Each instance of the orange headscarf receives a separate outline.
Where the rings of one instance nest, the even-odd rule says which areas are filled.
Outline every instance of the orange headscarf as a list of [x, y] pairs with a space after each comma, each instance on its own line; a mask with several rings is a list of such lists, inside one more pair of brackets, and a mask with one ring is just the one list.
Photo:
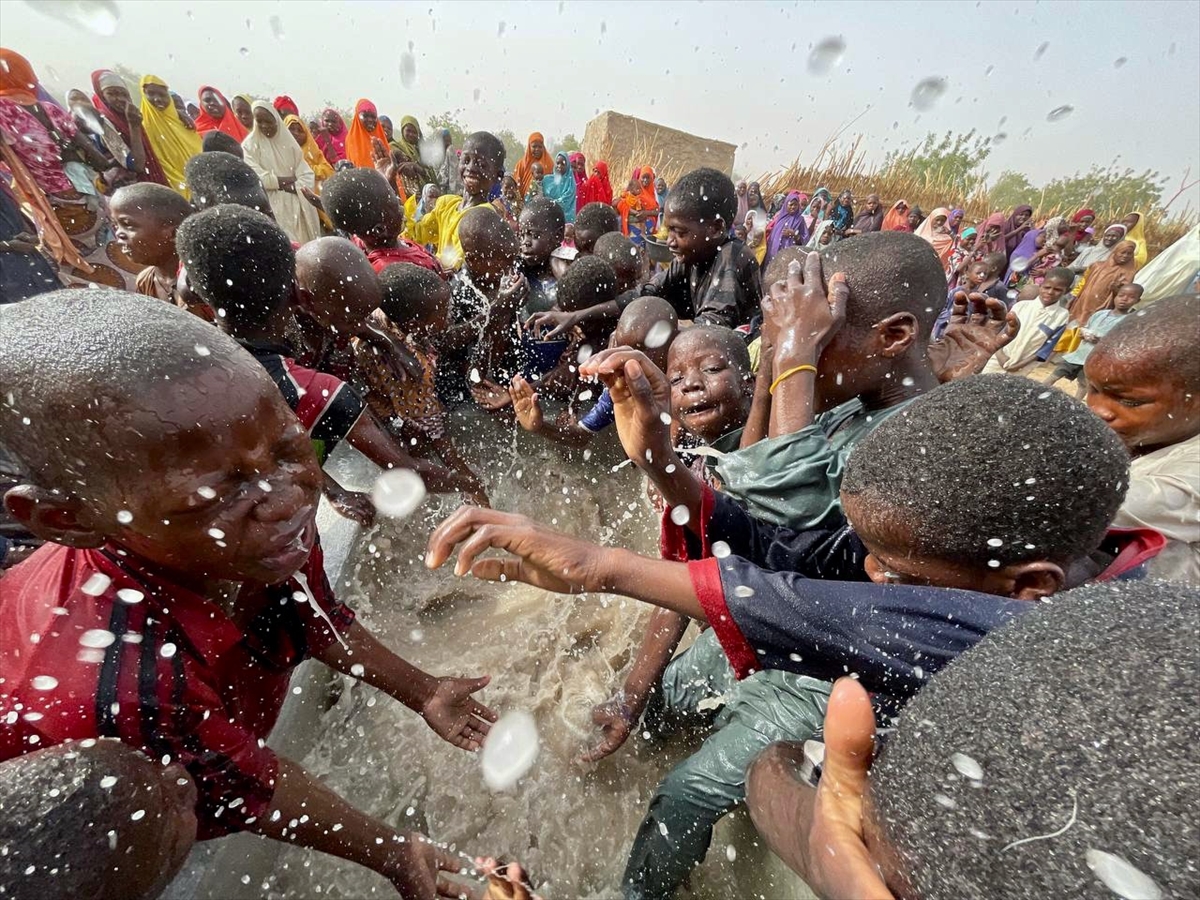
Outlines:
[[39, 102], [36, 95], [38, 81], [30, 64], [24, 57], [12, 50], [0, 48], [0, 98], [7, 99], [23, 106], [30, 106]]
[[368, 132], [358, 116], [365, 111], [377, 113], [377, 109], [373, 103], [366, 99], [359, 99], [356, 104], [353, 117], [345, 140], [346, 157], [357, 167], [375, 169], [372, 151], [372, 139], [377, 139], [387, 148], [388, 142], [381, 125], [377, 125], [375, 133]]
[[298, 115], [290, 114], [283, 119], [284, 126], [290, 130], [291, 125], [296, 124], [301, 128], [306, 139], [301, 148], [305, 161], [313, 171], [317, 185], [316, 192], [320, 193], [320, 186], [323, 181], [333, 175], [333, 170], [304, 121]]
[[656, 176], [654, 170], [649, 166], [641, 166], [639, 172], [639, 181], [648, 175], [650, 179], [650, 183], [649, 187], [643, 185], [639, 196], [640, 200], [640, 208], [644, 211], [648, 212], [658, 209], [658, 201], [655, 186]]
[[[528, 192], [532, 177], [532, 167], [535, 162], [532, 152], [532, 144], [536, 141], [542, 142], [544, 147], [544, 138], [541, 133], [535, 132], [529, 135], [524, 156], [515, 166], [512, 175], [518, 186], [522, 197]], [[541, 164], [544, 170], [544, 175], [550, 175], [553, 169], [553, 161], [548, 151], [544, 149]]]

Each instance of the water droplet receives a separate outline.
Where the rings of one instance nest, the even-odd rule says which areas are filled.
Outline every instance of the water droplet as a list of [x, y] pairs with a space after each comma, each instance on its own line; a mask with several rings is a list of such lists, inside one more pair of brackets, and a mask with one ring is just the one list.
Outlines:
[[165, 642], [161, 647], [159, 652], [162, 657], [166, 659], [172, 658], [177, 653], [177, 646], [171, 642]]
[[1070, 105], [1063, 105], [1053, 109], [1047, 114], [1046, 119], [1049, 122], [1057, 122], [1067, 118], [1074, 112], [1074, 107]]
[[81, 592], [90, 596], [101, 596], [107, 591], [111, 583], [111, 577], [98, 572], [91, 575], [87, 580], [80, 588]]
[[213, 527], [207, 530], [208, 535], [216, 540], [223, 540], [226, 534], [221, 529]]
[[140, 809], [131, 814], [131, 821], [138, 821], [145, 817], [145, 809]]
[[90, 629], [83, 632], [78, 639], [79, 644], [84, 647], [95, 649], [105, 649], [116, 641], [116, 635], [105, 629]]
[[754, 596], [755, 592], [753, 588], [745, 585], [739, 585], [734, 588], [734, 594], [740, 598], [748, 598]]
[[1049, 42], [1047, 41], [1041, 43], [1034, 52], [1033, 56], [1033, 60], [1036, 61], [1040, 60], [1045, 53], [1049, 46]]
[[670, 518], [673, 523], [681, 527], [686, 525], [690, 520], [690, 511], [687, 506], [679, 505], [671, 508], [670, 514]]
[[601, 21], [600, 26], [600, 31], [601, 35], [606, 34], [607, 30], [607, 25], [606, 21]]
[[99, 783], [100, 787], [105, 789], [110, 788], [116, 784], [118, 779], [114, 776], [109, 775], [102, 777]]
[[928, 77], [919, 81], [912, 91], [910, 98], [912, 106], [920, 111], [927, 111], [933, 108], [937, 102], [945, 93], [948, 87], [948, 80], [944, 77]]
[[726, 846], [726, 856], [729, 862], [734, 862], [737, 857], [737, 852], [735, 847], [731, 844]]
[[416, 81], [416, 64], [414, 54], [410, 51], [406, 51], [401, 54], [399, 70], [401, 83], [406, 88], [412, 88]]
[[200, 344], [194, 344], [194, 351], [198, 356], [205, 357], [211, 355], [211, 350], [206, 345]]
[[117, 520], [120, 524], [130, 524], [133, 520], [133, 516], [131, 512], [127, 510], [120, 510], [116, 516]]
[[497, 37], [502, 37], [506, 30], [506, 22], [500, 21], [497, 28]]
[[1001, 144], [1007, 140], [1007, 133], [1003, 132], [999, 132], [993, 136], [992, 141], [993, 145], [997, 145]]
[[983, 778], [983, 770], [979, 763], [973, 758], [960, 752], [957, 752], [951, 755], [950, 760], [955, 769], [966, 778], [976, 781], [981, 781]]
[[997, 548], [1003, 546], [1003, 540], [999, 538], [990, 538], [987, 542], [988, 546]]
[[365, 669], [363, 665], [359, 663], [354, 663], [350, 668], [350, 673], [353, 677], [360, 678], [365, 674]]
[[48, 16], [101, 36], [112, 36], [116, 31], [119, 23], [120, 13], [115, 0], [67, 0], [63, 2], [45, 3], [26, 0], [28, 6]]
[[481, 383], [482, 377], [478, 369], [476, 368], [471, 368], [469, 375], [469, 379], [472, 383], [477, 384]]
[[814, 46], [809, 55], [807, 62], [808, 71], [814, 75], [825, 75], [841, 63], [846, 49], [846, 44], [843, 38], [839, 35], [824, 38]]
[[1089, 847], [1085, 855], [1086, 861], [1093, 874], [1118, 896], [1130, 900], [1160, 900], [1164, 893], [1154, 880], [1134, 866], [1122, 857]]
[[243, 46], [239, 48], [239, 54], [243, 57], [247, 57], [250, 55], [250, 51], [248, 47]]
[[522, 710], [515, 710], [504, 715], [493, 725], [484, 741], [480, 757], [484, 780], [490, 789], [497, 791], [507, 790], [516, 784], [529, 770], [536, 760], [540, 750], [540, 741], [535, 721], [531, 714]]
[[718, 559], [723, 559], [731, 555], [731, 549], [728, 543], [720, 540], [712, 542], [711, 551], [713, 556]]
[[955, 800], [943, 793], [938, 793], [934, 795], [934, 800], [940, 805], [948, 809], [954, 809], [958, 806]]
[[403, 518], [409, 515], [423, 502], [426, 492], [425, 484], [417, 473], [408, 469], [395, 469], [384, 473], [376, 480], [371, 493], [372, 501], [376, 509], [383, 515], [395, 518]]
[[131, 588], [123, 588], [117, 591], [117, 597], [124, 603], [132, 605], [142, 602], [144, 599], [144, 594], [139, 590]]
[[277, 15], [273, 15], [269, 17], [269, 26], [274, 37], [278, 40], [285, 40], [285, 34], [281, 18]]
[[55, 677], [48, 675], [39, 675], [31, 679], [31, 685], [35, 690], [44, 691], [52, 690], [57, 687], [58, 681]]
[[1113, 64], [1114, 68], [1119, 69], [1123, 67], [1129, 60], [1125, 57], [1120, 57], [1115, 60]]
[[659, 320], [653, 324], [646, 334], [644, 344], [647, 349], [655, 349], [664, 346], [670, 339], [673, 331], [672, 324], [667, 320]]
[[994, 559], [989, 559], [987, 565], [991, 568], [999, 568], [1001, 565], [1001, 561]]

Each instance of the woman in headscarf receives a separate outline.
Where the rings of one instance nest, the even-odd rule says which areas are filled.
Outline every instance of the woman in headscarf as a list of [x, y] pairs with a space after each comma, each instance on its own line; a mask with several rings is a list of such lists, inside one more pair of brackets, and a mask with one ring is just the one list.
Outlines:
[[[1037, 240], [1039, 246], [1026, 268], [1019, 281], [1026, 284], [1030, 283], [1040, 286], [1051, 269], [1062, 267], [1073, 251], [1074, 243], [1074, 228], [1069, 225], [1065, 217], [1057, 216], [1048, 220]], [[1018, 255], [1014, 252], [1013, 259]]]
[[976, 257], [974, 253], [977, 231], [974, 227], [967, 227], [954, 241], [954, 246], [945, 265], [949, 291], [953, 291], [958, 285], [960, 280], [966, 269]]
[[553, 171], [542, 179], [543, 193], [546, 198], [558, 204], [563, 210], [567, 223], [573, 223], [575, 218], [576, 185], [574, 175], [570, 169], [568, 155], [561, 151], [556, 154]]
[[1132, 212], [1124, 217], [1121, 222], [1127, 229], [1125, 239], [1133, 242], [1136, 246], [1135, 259], [1139, 268], [1145, 265], [1148, 260], [1148, 247], [1145, 234], [1144, 215], [1139, 212]]
[[276, 221], [293, 242], [302, 244], [320, 236], [319, 220], [315, 207], [303, 196], [303, 188], [312, 191], [315, 187], [315, 177], [313, 171], [305, 161], [303, 152], [291, 134], [286, 132], [274, 107], [266, 101], [256, 101], [254, 105], [254, 129], [243, 143], [245, 161], [258, 175], [266, 191]]
[[798, 191], [792, 191], [787, 194], [781, 209], [767, 225], [766, 248], [763, 264], [767, 264], [783, 249], [794, 246], [802, 246], [808, 241], [809, 233], [802, 212], [805, 200], [804, 195]]
[[1011, 256], [1025, 235], [1031, 229], [1030, 221], [1033, 211], [1032, 207], [1027, 205], [1020, 205], [1015, 208], [1004, 224], [1004, 248], [1006, 255]]
[[1114, 296], [1121, 286], [1132, 283], [1139, 267], [1135, 260], [1136, 245], [1131, 241], [1126, 240], [1118, 243], [1108, 259], [1090, 266], [1085, 274], [1077, 295], [1070, 305], [1071, 322], [1081, 326], [1086, 324], [1091, 315], [1099, 310], [1111, 308]]
[[847, 189], [842, 191], [837, 198], [829, 213], [829, 218], [833, 223], [835, 235], [839, 240], [850, 230], [853, 222], [853, 192]]
[[214, 87], [206, 85], [200, 87], [198, 95], [202, 113], [195, 120], [196, 131], [201, 135], [214, 130], [222, 131], [240, 143], [245, 139], [248, 133], [236, 116], [223, 94]]
[[281, 119], [285, 119], [290, 115], [299, 116], [299, 110], [297, 105], [294, 100], [287, 95], [280, 95], [275, 98], [272, 105], [279, 115]]
[[1093, 209], [1085, 208], [1077, 212], [1072, 218], [1072, 223], [1075, 227], [1075, 238], [1076, 244], [1081, 244], [1085, 242], [1087, 238], [1087, 229], [1091, 227], [1095, 220], [1095, 213]]
[[669, 194], [669, 188], [664, 178], [660, 176], [655, 178], [655, 188], [656, 198], [659, 209], [664, 211]]
[[852, 228], [853, 233], [860, 234], [879, 232], [883, 226], [885, 215], [879, 195], [872, 193], [867, 196], [863, 210], [855, 217]]
[[748, 186], [747, 181], [743, 180], [738, 182], [735, 188], [735, 192], [737, 199], [737, 210], [735, 216], [735, 225], [744, 225], [746, 214], [749, 210], [748, 191]]
[[613, 205], [613, 189], [609, 177], [609, 167], [605, 161], [598, 161], [593, 168], [592, 173], [587, 182], [587, 189], [592, 202], [599, 202], [608, 205]]
[[1004, 237], [1004, 227], [1008, 218], [1002, 213], [992, 213], [978, 228], [977, 250], [980, 254], [1001, 253], [1006, 253]]
[[91, 79], [94, 92], [92, 99], [95, 109], [115, 128], [129, 148], [131, 158], [131, 169], [140, 181], [166, 184], [166, 178], [146, 136], [141, 114], [122, 78], [110, 70], [103, 69], [92, 72]]
[[747, 212], [753, 211], [757, 211], [761, 219], [762, 226], [765, 230], [766, 223], [770, 221], [770, 216], [762, 194], [760, 182], [754, 181], [749, 183], [746, 196], [747, 202]]
[[373, 142], [378, 140], [383, 147], [389, 146], [383, 128], [379, 125], [377, 107], [370, 101], [364, 98], [357, 101], [354, 112], [354, 118], [345, 141], [345, 156], [357, 167], [371, 169], [375, 168]]
[[897, 201], [888, 211], [884, 217], [881, 226], [881, 231], [907, 231], [907, 221], [909, 206], [905, 200], [902, 199]]
[[569, 164], [576, 184], [576, 213], [592, 201], [586, 167], [586, 159], [582, 152], [575, 151], [568, 155]]
[[821, 250], [833, 243], [834, 233], [832, 229], [832, 223], [829, 219], [817, 223], [816, 227], [812, 230], [809, 240], [805, 246], [809, 250]]
[[339, 112], [332, 108], [327, 108], [323, 111], [321, 121], [325, 129], [316, 135], [318, 143], [328, 162], [335, 167], [339, 161], [347, 159], [345, 147], [348, 131], [343, 118]]
[[944, 269], [948, 263], [949, 257], [954, 245], [954, 238], [946, 225], [951, 210], [944, 207], [940, 207], [933, 210], [927, 218], [921, 223], [916, 232], [917, 236], [929, 242], [936, 253]]
[[246, 129], [247, 135], [252, 129], [254, 124], [252, 106], [254, 98], [247, 94], [237, 94], [233, 99], [231, 107], [240, 124]]
[[1075, 259], [1070, 262], [1068, 267], [1078, 274], [1084, 273], [1091, 264], [1103, 261], [1110, 256], [1115, 245], [1125, 238], [1127, 229], [1123, 224], [1117, 223], [1109, 226], [1105, 230], [1100, 241], [1094, 244], [1086, 246], [1079, 252]]
[[831, 195], [828, 189], [820, 186], [814, 193], [808, 205], [804, 210], [805, 221], [812, 233], [818, 223], [826, 219], [828, 212], [827, 207], [832, 201]]
[[[643, 230], [646, 237], [652, 236], [657, 229], [660, 209], [657, 193], [655, 188], [656, 178], [654, 169], [648, 165], [639, 167], [639, 182], [642, 188], [639, 198], [641, 211], [645, 217], [643, 221]], [[763, 210], [762, 226], [764, 230], [768, 218]]]
[[[114, 126], [100, 114], [86, 94], [77, 88], [67, 92], [68, 111], [80, 132], [94, 145], [110, 168], [101, 174], [103, 185], [100, 190], [105, 193], [136, 180], [131, 154], [128, 146]], [[72, 171], [77, 166], [90, 174], [91, 169], [82, 163], [68, 163], [63, 166], [76, 188], [82, 192], [90, 192], [81, 187]], [[101, 184], [93, 181], [94, 176], [88, 175], [86, 180], [95, 185]]]
[[406, 224], [411, 225], [432, 211], [441, 194], [438, 184], [431, 182], [424, 185], [419, 194], [410, 195], [404, 206], [405, 210]]
[[524, 156], [515, 166], [512, 174], [518, 185], [522, 196], [527, 195], [533, 175], [532, 166], [536, 163], [540, 164], [546, 174], [551, 167], [548, 153], [545, 148], [544, 138], [541, 133], [535, 132], [529, 135]]
[[752, 208], [747, 213], [745, 222], [743, 224], [746, 232], [745, 245], [753, 254], [760, 267], [764, 265], [767, 249], [767, 230], [770, 220], [761, 210]]
[[401, 119], [400, 128], [389, 145], [398, 155], [396, 162], [396, 173], [403, 181], [405, 192], [409, 197], [419, 195], [426, 185], [437, 180], [437, 173], [433, 168], [423, 163], [420, 156], [420, 144], [423, 137], [418, 119], [408, 114]]
[[113, 267], [100, 243], [105, 222], [98, 197], [81, 193], [69, 179], [65, 166], [69, 160], [81, 161], [92, 172], [108, 170], [110, 164], [78, 129], [69, 115], [56, 103], [39, 100], [37, 77], [26, 59], [13, 51], [0, 48], [0, 159], [11, 172], [13, 193], [30, 208], [42, 241], [72, 286], [92, 281], [120, 288], [130, 288], [136, 275]]
[[964, 209], [956, 208], [951, 210], [946, 224], [949, 231], [953, 236], [957, 238], [959, 233], [960, 227], [965, 214]]
[[283, 121], [302, 152], [305, 161], [313, 173], [315, 181], [314, 192], [319, 194], [322, 182], [333, 175], [333, 169], [326, 159], [307, 126], [299, 116], [293, 114], [286, 117]]
[[153, 75], [144, 75], [141, 80], [142, 97], [140, 110], [143, 121], [144, 132], [167, 179], [167, 185], [184, 196], [190, 198], [184, 173], [184, 167], [187, 161], [201, 152], [201, 139], [194, 129], [188, 128], [180, 118], [173, 104], [167, 84], [161, 79]]

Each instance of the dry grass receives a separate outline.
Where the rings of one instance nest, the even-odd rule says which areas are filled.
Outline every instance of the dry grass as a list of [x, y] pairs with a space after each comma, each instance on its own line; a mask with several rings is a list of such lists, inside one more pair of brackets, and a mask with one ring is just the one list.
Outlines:
[[[859, 200], [872, 192], [879, 194], [886, 209], [901, 198], [927, 212], [939, 206], [962, 208], [966, 214], [966, 224], [975, 225], [997, 210], [982, 179], [969, 187], [964, 196], [949, 196], [944, 186], [947, 181], [937, 170], [920, 173], [905, 167], [903, 160], [886, 172], [868, 163], [861, 135], [848, 145], [840, 145], [829, 139], [820, 149], [812, 163], [804, 163], [798, 158], [784, 170], [758, 178], [764, 197], [792, 190], [811, 192], [820, 186], [826, 186], [834, 193], [849, 188]], [[1182, 216], [1171, 216], [1155, 208], [1145, 215], [1145, 228], [1150, 256], [1155, 255], [1183, 235], [1193, 223]], [[1035, 207], [1035, 220], [1041, 222], [1057, 215], [1071, 215], [1076, 211], [1037, 206], [1037, 197], [1031, 197], [1028, 202]], [[1095, 208], [1098, 223], [1117, 222], [1131, 210]]]
[[610, 178], [615, 196], [619, 196], [627, 185], [634, 168], [648, 165], [652, 167], [657, 177], [665, 178], [669, 186], [684, 173], [685, 167], [679, 163], [673, 163], [669, 158], [670, 148], [661, 144], [656, 145], [646, 138], [641, 138], [630, 150], [623, 154], [615, 152], [612, 140], [607, 137], [602, 144], [598, 153], [594, 152], [588, 157], [590, 166], [593, 159], [606, 161], [609, 167]]

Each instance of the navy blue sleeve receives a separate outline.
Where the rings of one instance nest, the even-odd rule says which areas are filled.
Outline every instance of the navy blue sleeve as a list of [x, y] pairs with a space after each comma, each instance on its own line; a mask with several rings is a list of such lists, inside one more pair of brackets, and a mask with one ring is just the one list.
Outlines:
[[904, 699], [916, 693], [931, 676], [990, 632], [1036, 604], [969, 591], [933, 587], [811, 580], [790, 572], [767, 572], [737, 556], [720, 560], [710, 559], [688, 564], [697, 594], [738, 678], [761, 669], [780, 669], [828, 680], [854, 673], [868, 690]]
[[579, 425], [589, 432], [597, 433], [610, 427], [615, 423], [615, 408], [609, 390], [605, 388], [595, 404], [579, 421]]

